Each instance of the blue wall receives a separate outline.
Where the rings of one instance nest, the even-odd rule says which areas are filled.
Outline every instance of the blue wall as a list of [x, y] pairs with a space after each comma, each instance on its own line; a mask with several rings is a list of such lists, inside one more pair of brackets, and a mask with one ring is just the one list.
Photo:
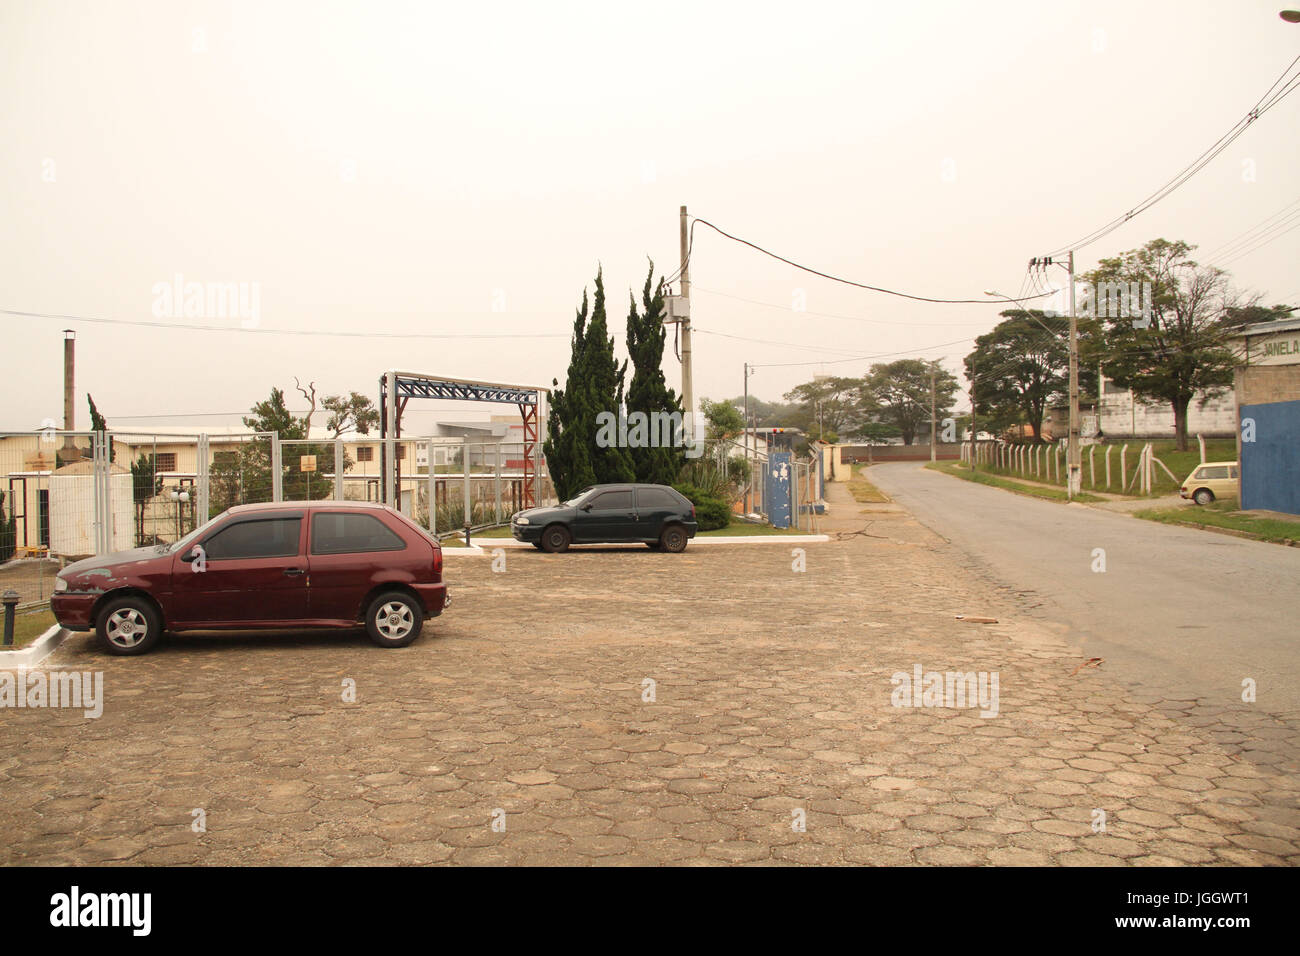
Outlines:
[[1263, 509], [1300, 515], [1300, 400], [1240, 406], [1240, 420], [1252, 419], [1254, 423], [1254, 442], [1241, 441], [1242, 509]]

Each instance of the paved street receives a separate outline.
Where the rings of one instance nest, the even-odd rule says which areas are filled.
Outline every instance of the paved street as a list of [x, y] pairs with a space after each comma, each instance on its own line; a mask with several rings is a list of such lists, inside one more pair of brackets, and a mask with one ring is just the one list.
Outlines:
[[[869, 470], [873, 481], [966, 555], [989, 577], [1024, 594], [1038, 620], [1058, 626], [1089, 655], [1106, 658], [1105, 670], [1115, 678], [1163, 696], [1179, 695], [1234, 714], [1247, 710], [1270, 714], [1278, 724], [1266, 737], [1239, 740], [1246, 754], [1262, 760], [1281, 753], [1294, 773], [1300, 770], [1300, 632], [1295, 609], [1300, 606], [1300, 550], [1135, 519], [1094, 508], [1041, 501], [937, 474], [913, 464], [887, 464]], [[1242, 682], [1247, 677], [1257, 682], [1257, 704], [1241, 704]], [[1106, 572], [1093, 572], [1094, 550], [1105, 549]]]
[[[52, 666], [104, 671], [106, 705], [98, 721], [69, 710], [0, 710], [0, 860], [6, 863], [493, 863], [1222, 864], [1293, 864], [1300, 861], [1299, 779], [1279, 766], [1246, 758], [1184, 694], [1134, 690], [1113, 665], [1084, 669], [1071, 632], [1045, 610], [1048, 595], [1003, 582], [903, 511], [864, 514], [840, 485], [833, 489], [832, 543], [808, 546], [802, 574], [788, 545], [721, 546], [668, 556], [644, 548], [551, 555], [510, 551], [505, 573], [492, 573], [490, 557], [448, 559], [453, 608], [407, 650], [380, 650], [354, 634], [180, 636], [140, 659], [105, 658], [80, 634], [63, 646]], [[892, 675], [916, 669], [997, 673], [996, 717], [962, 699], [894, 707]], [[1272, 716], [1244, 709], [1238, 719], [1268, 732]], [[997, 625], [958, 621], [957, 615], [997, 618]], [[344, 702], [345, 681], [355, 681], [356, 703]], [[195, 810], [202, 810], [206, 831], [194, 832]], [[1121, 541], [1111, 573], [1125, 560]]]

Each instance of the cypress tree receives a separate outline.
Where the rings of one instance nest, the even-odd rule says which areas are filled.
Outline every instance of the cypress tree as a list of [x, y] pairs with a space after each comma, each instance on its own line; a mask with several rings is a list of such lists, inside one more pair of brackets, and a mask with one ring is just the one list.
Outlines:
[[[633, 374], [627, 390], [626, 406], [629, 416], [636, 411], [644, 414], [647, 422], [654, 423], [656, 415], [671, 415], [682, 411], [679, 400], [674, 391], [667, 387], [662, 367], [666, 328], [663, 323], [664, 308], [663, 279], [653, 285], [654, 265], [651, 261], [642, 293], [642, 310], [639, 314], [635, 297], [630, 294], [630, 309], [627, 321], [626, 342], [628, 353], [633, 366]], [[684, 459], [683, 450], [679, 446], [629, 448], [636, 481], [671, 485], [677, 481]], [[658, 430], [650, 427], [651, 434]]]

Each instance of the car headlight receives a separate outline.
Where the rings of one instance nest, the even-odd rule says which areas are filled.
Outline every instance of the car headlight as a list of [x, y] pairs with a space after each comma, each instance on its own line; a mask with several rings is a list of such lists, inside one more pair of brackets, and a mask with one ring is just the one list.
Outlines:
[[515, 523], [521, 525], [527, 525], [530, 523], [527, 517], [518, 516], [514, 518]]
[[63, 592], [69, 590], [69, 586], [67, 580], [61, 577], [56, 577], [53, 590], [56, 592]]

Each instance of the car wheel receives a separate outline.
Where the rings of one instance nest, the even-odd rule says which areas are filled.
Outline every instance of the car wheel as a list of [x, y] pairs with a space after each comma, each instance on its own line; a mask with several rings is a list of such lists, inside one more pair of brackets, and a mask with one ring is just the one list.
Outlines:
[[420, 635], [424, 619], [423, 610], [414, 598], [404, 592], [388, 592], [378, 596], [370, 603], [365, 619], [367, 632], [371, 640], [379, 646], [394, 648], [407, 646]]
[[96, 636], [102, 648], [112, 655], [137, 655], [146, 653], [156, 646], [162, 635], [162, 621], [156, 608], [146, 599], [136, 596], [128, 596], [108, 602], [97, 617]]
[[685, 550], [688, 540], [685, 529], [680, 525], [671, 525], [664, 529], [660, 537], [659, 545], [662, 550], [672, 553], [679, 553]]
[[553, 525], [544, 529], [541, 540], [541, 547], [543, 551], [550, 553], [562, 553], [568, 549], [571, 539], [570, 533], [563, 525]]
[[1198, 489], [1193, 496], [1195, 503], [1202, 506], [1206, 506], [1212, 503], [1215, 499], [1213, 493], [1208, 489]]

